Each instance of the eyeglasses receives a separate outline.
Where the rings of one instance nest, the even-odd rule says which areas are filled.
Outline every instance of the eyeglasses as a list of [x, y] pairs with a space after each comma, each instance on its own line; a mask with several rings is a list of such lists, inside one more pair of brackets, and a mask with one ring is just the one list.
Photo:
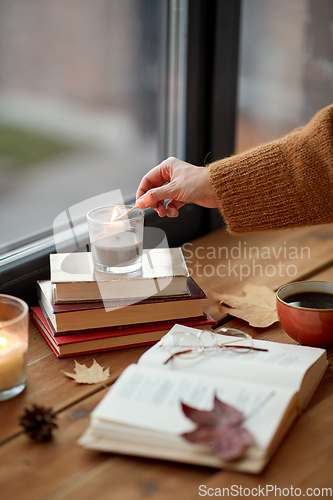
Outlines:
[[[180, 358], [189, 359], [195, 359], [205, 352], [216, 352], [225, 349], [241, 354], [245, 354], [254, 351], [268, 352], [268, 349], [256, 348], [253, 344], [253, 338], [248, 334], [234, 329], [221, 327], [214, 332], [199, 330], [198, 333], [194, 333], [180, 330], [171, 332], [158, 342], [157, 346], [166, 350], [170, 355], [164, 362], [165, 365], [176, 356]], [[223, 341], [215, 333], [219, 333], [224, 335]], [[208, 338], [203, 341], [202, 336], [204, 333]], [[225, 338], [227, 335], [228, 339]]]

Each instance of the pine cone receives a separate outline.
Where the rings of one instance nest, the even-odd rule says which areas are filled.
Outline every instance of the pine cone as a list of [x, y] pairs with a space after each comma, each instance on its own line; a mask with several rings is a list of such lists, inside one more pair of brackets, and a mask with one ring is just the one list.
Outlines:
[[44, 442], [52, 440], [52, 432], [54, 428], [57, 428], [57, 424], [53, 422], [56, 418], [56, 417], [51, 408], [47, 409], [42, 406], [40, 406], [33, 404], [31, 410], [25, 409], [24, 413], [19, 419], [20, 425], [24, 428], [24, 432], [32, 439], [38, 442]]

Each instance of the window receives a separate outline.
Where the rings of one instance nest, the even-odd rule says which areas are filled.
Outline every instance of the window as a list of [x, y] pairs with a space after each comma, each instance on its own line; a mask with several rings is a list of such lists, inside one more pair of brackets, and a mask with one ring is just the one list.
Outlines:
[[278, 0], [245, 0], [242, 5], [238, 106], [237, 152], [279, 137], [308, 122], [314, 114], [323, 107], [332, 103], [333, 76], [333, 46], [332, 39], [333, 5], [331, 0]]
[[[232, 153], [234, 149], [234, 136], [240, 0], [229, 2], [198, 0], [58, 0], [13, 2], [0, 0], [0, 222], [2, 230], [0, 238], [0, 292], [16, 295], [34, 304], [36, 279], [49, 279], [48, 253], [55, 251], [51, 224], [59, 214], [81, 201], [120, 188], [125, 202], [133, 202], [136, 188], [143, 174], [154, 165], [169, 155], [176, 155], [197, 165]], [[177, 246], [221, 224], [221, 219], [212, 217], [212, 211], [188, 204], [177, 219], [159, 219], [154, 212], [146, 214], [146, 224], [162, 228], [166, 232], [171, 246]]]
[[158, 159], [158, 92], [161, 67], [166, 62], [162, 57], [162, 37], [165, 21], [163, 3], [152, 0], [68, 0], [52, 1], [26, 0], [22, 2], [0, 1], [0, 173], [0, 253], [11, 250], [38, 237], [52, 228], [53, 221], [61, 211], [85, 199], [119, 188], [126, 201], [132, 199], [139, 181], [147, 169], [155, 165]]

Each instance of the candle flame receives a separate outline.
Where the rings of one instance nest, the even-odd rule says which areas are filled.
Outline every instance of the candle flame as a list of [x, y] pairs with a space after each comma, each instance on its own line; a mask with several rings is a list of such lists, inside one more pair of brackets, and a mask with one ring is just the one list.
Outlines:
[[2, 337], [0, 337], [0, 345], [5, 344], [6, 344], [7, 340], [6, 338]]
[[110, 221], [113, 222], [119, 215], [121, 211], [121, 208], [117, 206], [115, 208], [114, 206], [112, 213]]

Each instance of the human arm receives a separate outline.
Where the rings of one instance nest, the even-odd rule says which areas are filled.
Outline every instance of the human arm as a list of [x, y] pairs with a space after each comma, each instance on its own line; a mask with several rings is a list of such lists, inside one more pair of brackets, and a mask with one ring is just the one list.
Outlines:
[[333, 104], [318, 112], [308, 124], [279, 139], [234, 156], [213, 163], [208, 166], [211, 184], [219, 203], [219, 208], [226, 221], [229, 232], [238, 233], [276, 229], [320, 224], [333, 222]]
[[[209, 208], [218, 207], [226, 222], [229, 233], [240, 233], [328, 223], [333, 222], [333, 104], [319, 111], [308, 124], [275, 141], [262, 145], [240, 154], [214, 162], [207, 167], [195, 167], [174, 158], [169, 158], [150, 171], [142, 180], [137, 193], [137, 205], [143, 208], [151, 206], [161, 215], [177, 216], [179, 208], [186, 203], [196, 203]], [[165, 209], [163, 200], [172, 198]]]
[[[207, 169], [204, 167], [198, 167], [184, 162], [173, 157], [170, 157], [148, 172], [143, 178], [137, 191], [137, 198], [136, 205], [140, 208], [152, 207], [162, 217], [166, 215], [170, 217], [176, 217], [180, 208], [187, 203], [194, 203], [205, 207], [212, 208], [217, 207], [218, 203], [212, 188]], [[164, 200], [170, 200], [164, 207]]]

